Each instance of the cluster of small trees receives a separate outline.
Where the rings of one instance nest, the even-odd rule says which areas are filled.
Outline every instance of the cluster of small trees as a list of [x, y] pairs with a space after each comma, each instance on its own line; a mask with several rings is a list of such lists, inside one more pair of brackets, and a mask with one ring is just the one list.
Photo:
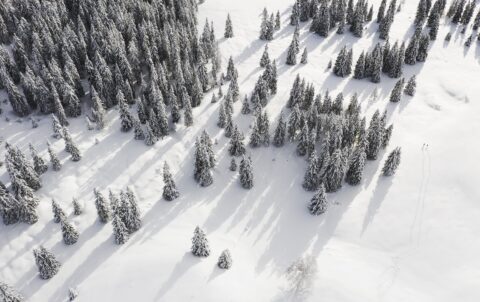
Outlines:
[[[14, 112], [20, 116], [25, 116], [34, 110], [54, 114], [62, 126], [68, 125], [67, 117], [78, 117], [82, 112], [82, 103], [86, 94], [82, 81], [88, 79], [90, 93], [91, 113], [86, 117], [89, 128], [103, 128], [105, 124], [105, 110], [118, 105], [121, 119], [121, 130], [127, 132], [134, 128], [136, 139], [144, 139], [147, 145], [151, 145], [158, 139], [168, 135], [169, 129], [181, 120], [181, 109], [183, 109], [185, 126], [190, 126], [193, 122], [191, 108], [199, 105], [204, 93], [217, 83], [217, 74], [220, 68], [220, 57], [213, 27], [207, 22], [203, 32], [198, 40], [196, 25], [197, 2], [192, 0], [143, 2], [122, 1], [111, 4], [89, 0], [78, 3], [69, 1], [44, 2], [21, 0], [13, 2], [8, 2], [0, 4], [0, 38], [4, 44], [12, 44], [13, 60], [4, 48], [0, 48], [0, 89], [5, 87]], [[227, 36], [233, 35], [231, 22], [227, 22]], [[136, 116], [130, 112], [130, 106], [138, 103]]]
[[[308, 165], [304, 178], [303, 186], [306, 190], [313, 191], [319, 190], [309, 205], [309, 209], [312, 214], [319, 215], [325, 211], [327, 205], [325, 193], [336, 192], [341, 188], [344, 180], [351, 185], [358, 185], [361, 181], [366, 160], [376, 160], [381, 149], [388, 146], [393, 129], [393, 125], [387, 126], [387, 115], [386, 110], [381, 117], [378, 109], [372, 117], [368, 128], [365, 119], [360, 117], [360, 108], [357, 95], [353, 95], [349, 104], [345, 110], [343, 106], [344, 97], [341, 93], [333, 100], [328, 91], [324, 95], [316, 94], [312, 84], [308, 84], [297, 76], [292, 88], [287, 106], [292, 109], [286, 126], [281, 117], [276, 133], [284, 133], [290, 141], [297, 142], [297, 154], [308, 158]], [[275, 134], [275, 145], [282, 145], [281, 135]], [[316, 147], [320, 142], [320, 148], [317, 154]]]
[[[24, 222], [30, 224], [36, 223], [38, 219], [36, 208], [39, 202], [34, 192], [41, 187], [40, 175], [44, 174], [48, 169], [46, 162], [39, 154], [34, 146], [30, 144], [29, 147], [32, 159], [31, 163], [19, 148], [6, 143], [5, 146], [7, 151], [5, 157], [6, 166], [11, 180], [11, 193], [6, 186], [0, 183], [0, 215], [3, 219], [4, 225], [13, 224], [19, 222]], [[66, 152], [70, 153], [72, 161], [78, 161], [82, 158], [80, 152], [70, 135], [68, 128], [61, 126], [57, 118], [53, 116], [54, 137], [64, 138]], [[61, 169], [61, 164], [56, 154], [49, 143], [47, 142], [51, 165], [53, 171], [57, 171]]]
[[275, 16], [272, 12], [270, 15], [265, 7], [262, 14], [262, 20], [260, 28], [260, 40], [263, 40], [270, 41], [274, 39], [274, 33], [280, 29], [281, 25], [281, 23], [280, 14], [278, 10]]
[[[293, 37], [292, 41], [289, 47], [287, 56], [286, 60], [286, 64], [289, 65], [296, 65], [297, 63], [297, 55], [298, 55], [300, 51], [299, 42], [299, 28], [300, 27], [296, 26]], [[306, 64], [308, 59], [308, 55], [307, 48], [305, 48], [302, 54], [301, 62], [302, 64]]]
[[[475, 9], [476, 3], [475, 1], [457, 0], [451, 1], [451, 3], [449, 8], [447, 12], [447, 17], [451, 18], [451, 22], [455, 24], [459, 23], [465, 26], [469, 23], [473, 15]], [[444, 9], [446, 4], [446, 0], [441, 1], [442, 10]]]
[[114, 238], [117, 244], [123, 244], [127, 242], [131, 234], [140, 229], [141, 225], [141, 215], [137, 199], [133, 191], [128, 186], [126, 191], [121, 191], [119, 197], [111, 191], [109, 191], [109, 202], [98, 189], [94, 189], [95, 200], [95, 204], [100, 222], [107, 223], [111, 220], [112, 222]]
[[368, 1], [362, 0], [355, 1], [351, 0], [348, 1], [344, 0], [326, 1], [310, 0], [296, 0], [293, 6], [289, 24], [296, 26], [301, 22], [305, 22], [311, 19], [313, 20], [310, 27], [310, 31], [314, 32], [323, 37], [328, 36], [330, 32], [336, 28], [337, 34], [344, 34], [346, 26], [349, 26], [349, 30], [355, 37], [362, 37], [365, 24], [373, 20], [373, 6], [369, 6]]
[[34, 165], [29, 162], [24, 154], [17, 148], [6, 143], [6, 149], [5, 162], [11, 181], [11, 188], [12, 192], [9, 192], [4, 184], [0, 182], [0, 211], [3, 221], [6, 225], [22, 222], [30, 224], [35, 224], [38, 220], [36, 209], [39, 203], [39, 199], [35, 196], [34, 191], [38, 190], [41, 186], [41, 182], [39, 173], [45, 169], [45, 166], [40, 164], [39, 159], [37, 162], [37, 169], [42, 169], [37, 172]]
[[[358, 79], [363, 79], [367, 78], [374, 83], [380, 83], [382, 72], [392, 78], [400, 78], [403, 74], [403, 64], [413, 65], [419, 62], [425, 62], [428, 55], [430, 39], [428, 34], [421, 34], [421, 31], [417, 30], [410, 41], [406, 48], [404, 42], [400, 45], [396, 41], [392, 47], [388, 40], [382, 45], [378, 42], [371, 52], [362, 52], [358, 58], [353, 71], [353, 78]], [[352, 72], [352, 62], [353, 52], [344, 47], [338, 55], [332, 72], [337, 76], [342, 77], [348, 77]]]
[[[197, 226], [194, 231], [194, 235], [192, 239], [192, 244], [191, 251], [194, 256], [201, 257], [207, 257], [211, 254], [208, 240], [205, 233], [201, 228]], [[227, 249], [223, 251], [219, 257], [217, 264], [219, 268], [223, 269], [227, 269], [231, 268], [233, 262], [231, 256], [230, 251]]]

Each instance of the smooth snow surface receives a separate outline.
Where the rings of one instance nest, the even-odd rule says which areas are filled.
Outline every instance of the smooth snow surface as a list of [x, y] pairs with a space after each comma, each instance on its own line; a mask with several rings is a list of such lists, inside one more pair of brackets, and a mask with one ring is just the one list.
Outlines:
[[[267, 107], [273, 132], [279, 112], [284, 108], [295, 76], [299, 74], [315, 84], [318, 91], [330, 90], [333, 95], [343, 91], [347, 102], [353, 92], [358, 92], [365, 115], [369, 118], [376, 109], [387, 109], [394, 128], [391, 144], [375, 162], [367, 162], [365, 180], [357, 187], [344, 186], [341, 192], [327, 195], [331, 205], [326, 214], [314, 218], [305, 208], [312, 195], [301, 187], [307, 161], [295, 155], [295, 146], [248, 149], [253, 159], [255, 185], [252, 190], [241, 189], [237, 172], [229, 171], [228, 140], [216, 125], [219, 103], [210, 104], [211, 93], [207, 93], [201, 107], [193, 109], [195, 124], [190, 128], [179, 127], [176, 132], [151, 148], [121, 132], [116, 112], [109, 112], [109, 126], [103, 132], [87, 131], [83, 117], [71, 121], [70, 132], [84, 155], [79, 163], [70, 162], [61, 142], [51, 138], [51, 118], [42, 115], [38, 128], [32, 130], [28, 120], [18, 124], [13, 116], [8, 123], [3, 113], [0, 123], [0, 137], [28, 152], [28, 143], [32, 142], [47, 160], [46, 139], [50, 140], [62, 160], [63, 168], [58, 172], [49, 171], [42, 176], [43, 186], [37, 193], [41, 200], [38, 223], [31, 225], [0, 226], [0, 278], [18, 289], [31, 301], [65, 301], [70, 286], [78, 289], [80, 301], [295, 301], [302, 297], [292, 297], [285, 273], [291, 263], [305, 255], [313, 255], [318, 267], [309, 292], [302, 298], [309, 301], [392, 301], [427, 302], [454, 301], [480, 301], [480, 188], [479, 183], [480, 84], [480, 46], [476, 40], [468, 50], [462, 45], [467, 37], [444, 19], [426, 63], [403, 68], [406, 78], [417, 74], [418, 88], [415, 98], [404, 96], [399, 104], [388, 103], [388, 96], [396, 80], [383, 75], [381, 84], [372, 84], [368, 80], [340, 79], [326, 71], [327, 64], [345, 44], [354, 47], [354, 63], [362, 50], [372, 49], [378, 39], [376, 22], [370, 23], [363, 38], [357, 39], [348, 32], [341, 36], [334, 33], [324, 39], [308, 31], [309, 24], [303, 22], [301, 30], [301, 49], [308, 47], [309, 64], [285, 66], [286, 51], [295, 29], [288, 24], [293, 0], [207, 0], [199, 8], [199, 28], [201, 33], [206, 17], [214, 23], [223, 58], [223, 70], [229, 57], [233, 56], [238, 69], [241, 94], [249, 94], [262, 70], [258, 65], [266, 42], [258, 39], [261, 14], [264, 7], [282, 16], [282, 27], [269, 44], [270, 58], [278, 60], [279, 90]], [[111, 225], [98, 223], [92, 191], [97, 186], [106, 195], [109, 188], [116, 192], [131, 185], [139, 198], [144, 226], [123, 246], [114, 245]], [[204, 128], [219, 142], [214, 147], [218, 159], [212, 187], [202, 188], [193, 181], [193, 143]], [[52, 250], [63, 264], [58, 274], [49, 281], [39, 279], [32, 252], [40, 243]], [[60, 226], [52, 222], [51, 197], [60, 203], [80, 232], [80, 240], [74, 246], [65, 246], [61, 239]], [[409, 39], [417, 2], [407, 0], [395, 18], [390, 41]], [[190, 241], [197, 224], [205, 230], [212, 252], [210, 257], [201, 260], [190, 254]], [[181, 194], [180, 198], [172, 202], [161, 200], [163, 161], [168, 162]], [[380, 177], [380, 169], [389, 152], [396, 146], [402, 146], [402, 161], [396, 175], [390, 178]], [[241, 101], [235, 104], [235, 118], [248, 139], [252, 117], [240, 115]], [[221, 252], [228, 247], [234, 263], [230, 270], [220, 270], [216, 264]], [[227, 12], [231, 15], [235, 37], [228, 40], [222, 39]], [[84, 206], [84, 214], [73, 217], [71, 201], [75, 195]], [[9, 183], [5, 166], [0, 168], [0, 180]], [[449, 30], [455, 30], [449, 43], [442, 41]], [[377, 86], [379, 98], [373, 101], [371, 95]], [[381, 0], [374, 0], [375, 14]], [[2, 143], [0, 155], [3, 160], [5, 149]]]

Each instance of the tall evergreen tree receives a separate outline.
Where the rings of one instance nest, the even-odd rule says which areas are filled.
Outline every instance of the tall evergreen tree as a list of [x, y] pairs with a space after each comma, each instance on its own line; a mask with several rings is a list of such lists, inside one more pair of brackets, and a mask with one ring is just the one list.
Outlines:
[[76, 230], [74, 226], [69, 223], [66, 218], [67, 217], [63, 217], [60, 221], [63, 240], [66, 245], [70, 245], [74, 244], [78, 241], [79, 235], [78, 231]]
[[363, 175], [364, 168], [366, 159], [366, 155], [365, 150], [362, 142], [361, 145], [357, 146], [350, 161], [348, 170], [347, 171], [345, 180], [348, 184], [353, 185], [357, 185], [361, 182]]
[[416, 77], [414, 74], [408, 81], [404, 91], [405, 94], [410, 96], [414, 96], [416, 92]]
[[315, 151], [314, 150], [309, 159], [309, 162], [308, 167], [305, 174], [303, 184], [302, 184], [305, 189], [309, 191], [313, 191], [318, 189], [319, 181], [319, 177], [318, 173], [319, 171], [318, 162], [318, 158]]
[[110, 206], [108, 202], [98, 189], [94, 189], [95, 200], [95, 204], [99, 218], [102, 223], [106, 223], [110, 220], [112, 215]]
[[401, 157], [401, 148], [397, 147], [390, 153], [382, 169], [382, 172], [384, 176], [390, 176], [394, 175], [400, 163]]
[[251, 158], [249, 157], [244, 156], [241, 161], [239, 166], [240, 182], [243, 188], [247, 189], [251, 189], [253, 186], [253, 170]]
[[241, 156], [245, 154], [246, 150], [243, 141], [243, 134], [239, 131], [237, 126], [235, 126], [233, 134], [230, 141], [229, 150], [229, 154], [232, 156]]
[[404, 87], [404, 82], [405, 84], [404, 78], [402, 78], [396, 83], [391, 93], [390, 98], [390, 102], [398, 103], [401, 99], [401, 97]]
[[42, 157], [39, 156], [38, 153], [31, 143], [29, 146], [34, 165], [34, 169], [37, 174], [40, 175], [44, 173], [48, 170], [48, 167]]
[[56, 258], [51, 252], [42, 246], [38, 248], [33, 250], [35, 261], [39, 271], [39, 275], [41, 279], [50, 279], [57, 274], [61, 266], [60, 262]]
[[308, 206], [309, 212], [313, 215], [317, 216], [322, 214], [326, 212], [328, 206], [328, 202], [326, 198], [325, 189], [324, 185], [322, 184], [318, 190], [312, 198]]
[[233, 29], [232, 20], [231, 22], [230, 14], [228, 14], [227, 17], [226, 23], [224, 36], [226, 39], [231, 38], [234, 36]]
[[265, 47], [260, 62], [260, 66], [263, 68], [270, 64], [270, 60], [268, 50], [268, 45], [267, 43]]
[[164, 184], [163, 191], [162, 195], [165, 200], [170, 201], [171, 201], [179, 197], [179, 192], [173, 179], [173, 177], [171, 173], [170, 174], [170, 169], [167, 163], [165, 161], [163, 172], [163, 180]]
[[59, 171], [61, 168], [61, 163], [56, 154], [51, 147], [50, 143], [48, 142], [47, 142], [49, 157], [50, 155], [50, 160], [52, 167], [53, 171]]
[[65, 213], [57, 203], [52, 198], [52, 210], [55, 224], [56, 223], [60, 223], [62, 220], [62, 219], [66, 218], [66, 214]]
[[191, 250], [193, 255], [199, 257], [208, 257], [210, 254], [210, 250], [208, 241], [204, 232], [204, 231], [197, 226], [195, 229], [193, 238], [192, 239], [192, 245]]

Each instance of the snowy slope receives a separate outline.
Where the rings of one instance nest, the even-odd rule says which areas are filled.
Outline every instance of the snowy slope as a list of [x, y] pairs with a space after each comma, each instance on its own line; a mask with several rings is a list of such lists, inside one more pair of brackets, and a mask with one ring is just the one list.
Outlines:
[[[0, 137], [25, 150], [31, 141], [46, 159], [46, 139], [50, 140], [63, 159], [64, 167], [60, 172], [49, 171], [42, 178], [43, 186], [40, 191], [39, 222], [32, 226], [21, 224], [0, 228], [0, 278], [19, 289], [30, 301], [65, 301], [68, 287], [78, 287], [80, 301], [277, 301], [294, 300], [286, 290], [285, 269], [302, 255], [313, 255], [318, 267], [308, 301], [476, 301], [480, 300], [480, 214], [478, 177], [480, 145], [476, 139], [480, 130], [480, 86], [475, 83], [480, 75], [479, 56], [480, 48], [476, 41], [469, 50], [462, 47], [467, 35], [455, 32], [450, 43], [442, 41], [451, 24], [443, 24], [426, 63], [404, 68], [406, 78], [417, 73], [418, 89], [414, 99], [404, 96], [400, 104], [389, 104], [388, 96], [396, 80], [383, 76], [381, 84], [335, 77], [325, 69], [344, 44], [354, 47], [354, 62], [362, 50], [372, 48], [377, 41], [375, 22], [371, 23], [364, 38], [354, 39], [349, 32], [342, 36], [332, 34], [326, 40], [308, 32], [308, 24], [302, 24], [301, 46], [309, 49], [309, 64], [288, 67], [284, 64], [287, 48], [292, 38], [293, 28], [288, 25], [292, 0], [208, 0], [200, 6], [200, 29], [206, 17], [215, 24], [217, 37], [222, 37], [227, 12], [231, 14], [236, 37], [219, 42], [225, 67], [228, 57], [232, 55], [238, 68], [241, 94], [250, 93], [262, 70], [257, 66], [266, 42], [258, 40], [260, 16], [264, 6], [271, 12], [279, 10], [282, 16], [282, 28], [269, 45], [271, 58], [276, 58], [279, 65], [279, 91], [266, 108], [270, 116], [276, 118], [285, 105], [293, 81], [298, 73], [316, 85], [317, 91], [329, 89], [333, 94], [343, 91], [347, 98], [358, 91], [364, 113], [369, 117], [377, 109], [387, 109], [395, 128], [389, 149], [402, 146], [402, 163], [395, 177], [385, 179], [378, 174], [387, 154], [382, 152], [379, 160], [367, 163], [365, 179], [360, 187], [345, 186], [340, 192], [328, 195], [331, 208], [321, 217], [310, 216], [305, 207], [312, 194], [304, 191], [301, 184], [307, 162], [295, 154], [295, 145], [291, 144], [280, 149], [273, 147], [251, 150], [256, 183], [252, 191], [240, 188], [237, 174], [228, 170], [227, 140], [216, 125], [218, 104], [210, 104], [211, 94], [207, 94], [201, 106], [194, 109], [195, 123], [193, 128], [179, 127], [176, 133], [150, 148], [133, 139], [133, 135], [120, 133], [116, 114], [110, 113], [110, 126], [102, 132], [89, 132], [82, 117], [72, 121], [71, 134], [84, 154], [80, 163], [71, 163], [63, 149], [63, 142], [50, 139], [51, 127], [49, 117], [40, 117], [39, 127], [32, 130], [29, 122], [0, 121]], [[117, 192], [131, 185], [140, 200], [144, 226], [123, 246], [114, 245], [110, 224], [104, 225], [98, 222], [93, 200], [93, 187]], [[214, 147], [218, 161], [212, 186], [202, 189], [193, 180], [193, 146], [195, 138], [205, 128], [218, 143]], [[70, 214], [73, 195], [85, 205], [85, 214], [71, 218], [81, 233], [78, 244], [68, 247], [63, 244], [59, 226], [52, 221], [50, 199], [55, 198]], [[59, 274], [49, 281], [39, 280], [31, 250], [41, 244], [51, 249], [63, 264]], [[397, 15], [391, 31], [392, 40], [409, 38], [417, 1], [405, 1], [402, 11]], [[190, 255], [190, 239], [196, 225], [203, 227], [211, 244], [212, 256], [200, 260]], [[164, 161], [168, 161], [182, 196], [170, 203], [161, 199], [162, 185], [161, 170]], [[215, 267], [217, 259], [224, 248], [230, 248], [234, 266], [226, 272]], [[235, 103], [236, 120], [247, 135], [252, 116], [239, 115], [241, 103]], [[0, 167], [0, 181], [9, 182], [5, 167]], [[376, 86], [379, 93], [379, 100], [372, 101], [370, 96]], [[0, 155], [3, 160], [5, 149], [1, 146]], [[377, 8], [380, 1], [370, 1]]]

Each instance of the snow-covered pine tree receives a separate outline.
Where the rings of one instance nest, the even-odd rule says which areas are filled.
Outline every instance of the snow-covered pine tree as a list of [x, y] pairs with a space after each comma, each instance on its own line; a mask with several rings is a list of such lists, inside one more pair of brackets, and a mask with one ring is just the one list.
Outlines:
[[139, 230], [142, 224], [141, 219], [141, 214], [138, 202], [136, 196], [130, 187], [127, 187], [126, 190], [125, 194], [127, 201], [127, 205], [129, 209], [128, 214], [129, 212], [129, 214], [126, 225], [130, 233], [137, 232], [135, 231]]
[[145, 131], [144, 133], [145, 139], [144, 141], [147, 146], [151, 146], [155, 144], [157, 140], [157, 138], [154, 133], [151, 126], [150, 125], [150, 121], [148, 121], [146, 126], [145, 127]]
[[362, 52], [357, 61], [354, 71], [354, 76], [352, 76], [356, 79], [361, 79], [365, 78], [365, 56], [364, 52]]
[[73, 288], [69, 288], [68, 291], [68, 299], [70, 302], [75, 300], [78, 296], [78, 292]]
[[56, 258], [51, 252], [42, 246], [38, 248], [33, 250], [35, 261], [39, 271], [40, 278], [45, 280], [50, 279], [57, 274], [61, 266], [60, 262]]
[[270, 64], [270, 60], [268, 50], [268, 44], [266, 44], [260, 62], [260, 66], [263, 68]]
[[253, 186], [253, 173], [252, 162], [250, 157], [243, 156], [243, 157], [240, 163], [239, 170], [240, 178], [240, 182], [243, 188], [247, 189], [251, 189]]
[[195, 150], [194, 173], [194, 178], [201, 186], [205, 187], [211, 185], [213, 182], [213, 178], [211, 174], [210, 169], [214, 166], [212, 166], [210, 157], [207, 148], [208, 148], [202, 140], [197, 139], [195, 145]]
[[189, 127], [193, 125], [193, 116], [192, 107], [190, 103], [191, 102], [185, 102], [184, 107], [184, 123], [186, 127]]
[[286, 64], [289, 65], [296, 65], [297, 63], [297, 53], [295, 43], [299, 43], [295, 41], [295, 35], [289, 47], [286, 60]]
[[409, 80], [407, 83], [406, 88], [405, 86], [404, 92], [405, 94], [413, 97], [415, 95], [416, 91], [416, 77], [414, 74]]
[[5, 225], [15, 224], [20, 221], [20, 203], [11, 193], [7, 191], [6, 187], [0, 181], [0, 215]]
[[[1, 298], [3, 302], [23, 302], [25, 298], [16, 290], [12, 287], [5, 283], [0, 281], [0, 298]], [[0, 16], [0, 22], [2, 19]], [[1, 26], [1, 22], [0, 23]]]
[[385, 12], [387, 3], [387, 0], [382, 0], [381, 4], [380, 5], [379, 9], [377, 13], [377, 17], [376, 22], [379, 23], [381, 22], [384, 17]]
[[346, 170], [345, 165], [345, 161], [341, 149], [336, 149], [332, 154], [323, 174], [322, 177], [326, 192], [330, 193], [333, 192], [337, 192], [342, 186], [342, 182], [344, 178]]
[[51, 115], [52, 119], [52, 124], [53, 132], [52, 137], [59, 139], [63, 137], [63, 128], [58, 119], [56, 116], [56, 115], [53, 114]]
[[124, 244], [128, 241], [130, 234], [129, 236], [129, 231], [122, 220], [119, 216], [118, 214], [114, 213], [112, 222], [114, 238], [116, 244], [120, 245]]
[[308, 51], [306, 47], [305, 48], [302, 54], [301, 61], [302, 64], [307, 64], [308, 62]]
[[385, 149], [388, 145], [390, 141], [393, 130], [393, 124], [392, 124], [385, 130], [382, 143], [382, 148]]
[[54, 221], [56, 223], [60, 223], [62, 219], [66, 218], [66, 215], [62, 208], [56, 203], [54, 199], [52, 199], [52, 209]]
[[236, 157], [244, 155], [246, 151], [243, 141], [243, 134], [239, 131], [237, 126], [235, 126], [230, 142], [229, 147], [229, 154], [232, 156], [236, 156]]
[[345, 180], [348, 184], [353, 185], [357, 185], [361, 182], [363, 175], [363, 171], [365, 166], [366, 156], [365, 150], [361, 142], [360, 145], [356, 147], [352, 157], [350, 161], [348, 170], [347, 171]]
[[277, 11], [275, 19], [275, 25], [274, 27], [276, 31], [280, 30], [281, 26], [281, 22], [280, 13], [281, 12]]
[[325, 188], [323, 184], [321, 184], [320, 187], [312, 198], [309, 204], [308, 205], [308, 209], [311, 214], [317, 216], [322, 214], [326, 212], [328, 206], [328, 202], [326, 198]]
[[397, 147], [390, 153], [382, 169], [382, 172], [384, 176], [390, 176], [394, 175], [400, 163], [401, 157], [401, 148]]
[[97, 189], [95, 187], [94, 191], [95, 199], [95, 204], [99, 218], [102, 223], [106, 223], [110, 220], [112, 215], [110, 206], [108, 202], [101, 192]]
[[224, 36], [226, 39], [231, 38], [234, 36], [233, 29], [233, 27], [231, 19], [230, 14], [228, 14], [227, 17], [226, 23]]
[[53, 150], [49, 142], [47, 142], [48, 153], [49, 153], [51, 165], [52, 165], [52, 170], [55, 171], [59, 171], [61, 168], [61, 164], [56, 154]]
[[80, 151], [77, 146], [73, 141], [68, 130], [68, 128], [64, 127], [63, 130], [63, 137], [65, 144], [65, 151], [71, 154], [71, 160], [76, 162], [77, 161], [81, 160], [81, 156]]
[[273, 141], [273, 144], [277, 147], [281, 147], [285, 144], [286, 134], [286, 124], [284, 120], [283, 113], [281, 113], [279, 119], [277, 126], [275, 130]]
[[313, 151], [309, 159], [308, 167], [307, 168], [302, 186], [308, 191], [313, 191], [318, 189], [319, 181], [319, 176], [318, 174], [319, 170], [318, 163], [318, 159], [317, 155], [315, 151]]
[[401, 96], [404, 88], [404, 84], [405, 82], [404, 78], [401, 78], [395, 85], [391, 93], [390, 98], [390, 102], [398, 103], [401, 99]]
[[246, 115], [251, 113], [251, 111], [248, 98], [246, 94], [244, 100], [244, 102], [243, 100], [241, 111], [242, 114]]
[[74, 197], [72, 200], [73, 209], [74, 209], [73, 213], [76, 217], [77, 216], [81, 215], [83, 211], [82, 207], [79, 202], [78, 199]]
[[258, 120], [255, 120], [252, 128], [252, 132], [250, 136], [249, 145], [254, 148], [260, 146], [261, 140], [260, 127], [258, 123]]
[[73, 225], [72, 225], [67, 221], [66, 217], [62, 217], [60, 221], [63, 240], [66, 245], [72, 245], [76, 243], [79, 237], [79, 233], [78, 232]]
[[218, 100], [216, 95], [215, 92], [212, 94], [211, 102], [212, 104], [217, 103]]
[[231, 172], [232, 171], [233, 172], [237, 170], [237, 164], [235, 158], [232, 158], [230, 164], [229, 168]]
[[226, 250], [222, 251], [217, 263], [218, 267], [222, 269], [230, 269], [232, 265], [232, 260], [230, 252], [227, 248]]
[[37, 174], [40, 175], [44, 173], [48, 170], [48, 167], [42, 157], [39, 156], [38, 153], [31, 143], [29, 146], [34, 165], [34, 169]]
[[228, 81], [230, 81], [232, 78], [237, 77], [237, 71], [234, 64], [232, 55], [229, 59], [229, 60], [227, 68], [227, 72], [225, 76], [225, 79]]
[[309, 133], [308, 124], [305, 123], [300, 134], [299, 141], [298, 145], [297, 146], [296, 151], [299, 156], [305, 156], [307, 152], [307, 148], [309, 140]]
[[134, 131], [134, 139], [137, 140], [144, 140], [145, 138], [145, 136], [139, 120], [137, 117], [133, 116], [132, 115], [132, 119]]
[[380, 124], [379, 111], [377, 110], [372, 117], [367, 133], [366, 149], [365, 149], [368, 160], [376, 160], [381, 147], [384, 135], [383, 130]]
[[130, 131], [133, 127], [133, 120], [129, 110], [128, 111], [128, 106], [124, 96], [121, 90], [119, 90], [117, 94], [117, 102], [120, 110], [121, 128], [122, 132], [126, 132]]
[[191, 250], [193, 255], [199, 257], [208, 257], [210, 254], [210, 250], [208, 241], [204, 232], [201, 228], [197, 226], [195, 229], [193, 238], [192, 239], [192, 245]]
[[429, 48], [430, 38], [428, 34], [424, 34], [420, 39], [418, 52], [417, 57], [417, 62], [425, 62], [428, 55]]
[[162, 196], [167, 201], [171, 201], [179, 197], [179, 195], [180, 195], [175, 183], [169, 167], [167, 163], [165, 162], [163, 170], [163, 180], [164, 184]]

